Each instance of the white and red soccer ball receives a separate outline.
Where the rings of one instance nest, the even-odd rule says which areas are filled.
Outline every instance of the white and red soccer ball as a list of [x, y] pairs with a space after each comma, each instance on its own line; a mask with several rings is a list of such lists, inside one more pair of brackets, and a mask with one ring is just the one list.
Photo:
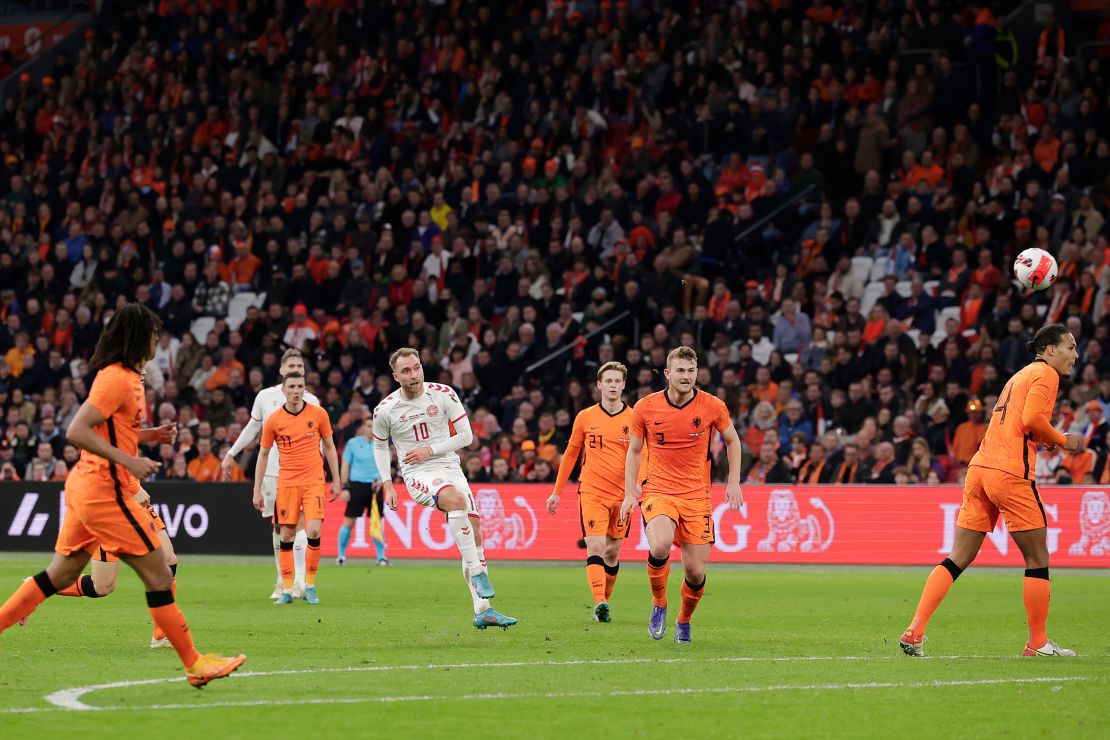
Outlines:
[[1018, 281], [1025, 287], [1035, 291], [1045, 290], [1053, 285], [1057, 278], [1058, 272], [1058, 266], [1054, 257], [1043, 249], [1032, 247], [1021, 252], [1014, 261], [1014, 274]]

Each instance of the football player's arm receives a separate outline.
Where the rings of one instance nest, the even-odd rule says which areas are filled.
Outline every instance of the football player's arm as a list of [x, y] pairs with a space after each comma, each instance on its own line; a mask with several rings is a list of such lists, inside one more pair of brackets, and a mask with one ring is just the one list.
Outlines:
[[620, 519], [625, 520], [640, 499], [641, 490], [637, 480], [637, 474], [640, 468], [644, 444], [643, 437], [636, 436], [637, 429], [630, 434], [628, 449], [625, 462], [625, 497], [620, 510]]
[[263, 500], [261, 488], [267, 466], [269, 456], [271, 447], [264, 445], [260, 447], [256, 463], [253, 490], [252, 502], [254, 506], [258, 511], [262, 511], [263, 507]]
[[257, 396], [252, 408], [250, 420], [241, 431], [221, 462], [221, 468], [225, 481], [230, 479], [235, 458], [259, 435], [263, 428], [262, 415], [262, 403]]
[[158, 462], [142, 457], [129, 455], [100, 437], [94, 429], [105, 422], [108, 418], [93, 402], [91, 397], [81, 405], [66, 431], [66, 440], [81, 449], [124, 467], [139, 479], [145, 479], [157, 471], [162, 466]]
[[375, 463], [382, 481], [384, 503], [391, 509], [396, 510], [397, 503], [396, 498], [396, 493], [393, 483], [389, 445], [389, 426], [384, 413], [379, 412], [374, 415], [372, 432], [373, 436], [373, 452]]
[[1046, 382], [1037, 379], [1029, 388], [1021, 419], [1023, 425], [1033, 433], [1035, 439], [1041, 443], [1063, 447], [1071, 453], [1079, 450], [1078, 444], [1083, 438], [1077, 434], [1064, 435], [1054, 428], [1049, 421], [1056, 397]]
[[728, 465], [728, 477], [726, 489], [726, 497], [731, 511], [738, 511], [743, 505], [743, 497], [740, 485], [742, 454], [742, 444], [734, 426], [730, 422], [722, 432], [723, 439], [726, 445]]
[[[455, 434], [445, 441], [427, 445], [434, 456], [456, 451], [467, 447], [473, 440], [473, 430], [468, 416], [464, 413], [454, 422]], [[414, 454], [410, 451], [409, 455]]]
[[323, 439], [323, 443], [325, 456], [332, 474], [332, 485], [331, 483], [332, 494], [330, 500], [333, 501], [339, 497], [342, 488], [341, 475], [341, 470], [333, 434], [328, 434]]
[[568, 481], [583, 447], [584, 435], [581, 420], [581, 413], [574, 420], [569, 441], [560, 462], [555, 483], [552, 492], [547, 500], [546, 505], [548, 512], [554, 514], [561, 497], [561, 493]]
[[139, 439], [140, 443], [147, 444], [155, 443], [160, 444], [175, 444], [177, 436], [177, 426], [176, 421], [156, 427], [151, 427], [140, 429]]

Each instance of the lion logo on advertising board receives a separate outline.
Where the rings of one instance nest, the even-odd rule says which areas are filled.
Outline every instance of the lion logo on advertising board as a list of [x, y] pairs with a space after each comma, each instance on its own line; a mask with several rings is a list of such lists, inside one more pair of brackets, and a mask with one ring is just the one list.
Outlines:
[[1080, 539], [1069, 547], [1069, 554], [1073, 556], [1087, 556], [1099, 557], [1110, 555], [1110, 497], [1105, 491], [1087, 491], [1082, 498], [1080, 513]]
[[492, 488], [482, 488], [477, 491], [477, 507], [480, 518], [484, 549], [527, 549], [534, 543], [538, 530], [538, 522], [533, 510], [524, 497], [516, 496], [512, 501], [530, 520], [530, 525], [526, 523], [523, 513], [507, 513], [499, 491]]
[[793, 491], [785, 489], [776, 489], [771, 492], [767, 512], [768, 535], [756, 545], [759, 552], [822, 552], [831, 545], [835, 534], [835, 523], [830, 511], [820, 498], [814, 497], [809, 499], [810, 505], [823, 512], [828, 522], [828, 535], [823, 541], [821, 522], [815, 514], [809, 514], [803, 517]]

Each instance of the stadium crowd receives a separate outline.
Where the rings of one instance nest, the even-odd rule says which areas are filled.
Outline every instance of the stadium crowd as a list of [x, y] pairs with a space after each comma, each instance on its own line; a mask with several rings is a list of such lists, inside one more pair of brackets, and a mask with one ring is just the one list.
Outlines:
[[[1021, 59], [990, 3], [937, 0], [726, 2], [293, 2], [116, 2], [74, 56], [58, 55], [49, 77], [22, 77], [0, 114], [0, 478], [63, 481], [77, 454], [63, 436], [90, 384], [89, 356], [112, 309], [133, 300], [153, 307], [165, 321], [157, 355], [147, 369], [149, 424], [177, 421], [179, 442], [157, 449], [163, 479], [217, 480], [221, 458], [245, 425], [254, 394], [277, 381], [278, 362], [288, 346], [306, 353], [309, 381], [345, 441], [394, 385], [385, 358], [400, 345], [419, 347], [428, 378], [454, 386], [472, 413], [475, 441], [462, 457], [473, 481], [552, 481], [575, 414], [597, 398], [592, 375], [608, 359], [627, 364], [629, 403], [663, 386], [663, 358], [678, 343], [699, 350], [701, 389], [725, 399], [746, 446], [745, 482], [915, 483], [959, 480], [1008, 375], [1029, 361], [1023, 345], [1043, 322], [1064, 321], [1080, 340], [1080, 361], [1058, 412], [1058, 426], [1084, 432], [1092, 451], [1074, 457], [1054, 450], [1036, 461], [1040, 480], [1110, 482], [1110, 244], [1110, 59], [1095, 53], [1077, 64], [1076, 40], [1051, 20], [1032, 59]], [[1049, 292], [1030, 294], [1010, 282], [1012, 258], [1029, 245], [1047, 249], [1059, 260], [1060, 278]], [[241, 456], [234, 478], [253, 470], [254, 449]], [[1097, 35], [1110, 38], [1110, 14]]]

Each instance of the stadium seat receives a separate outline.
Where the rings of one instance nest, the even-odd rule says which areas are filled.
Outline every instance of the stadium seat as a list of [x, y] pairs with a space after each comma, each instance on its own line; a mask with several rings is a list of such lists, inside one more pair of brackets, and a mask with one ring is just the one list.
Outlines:
[[865, 285], [869, 280], [871, 271], [874, 261], [871, 257], [861, 256], [852, 257], [852, 265], [851, 269], [853, 274]]
[[216, 323], [216, 319], [209, 317], [199, 317], [194, 319], [190, 327], [190, 331], [199, 343], [203, 345], [207, 338], [208, 333], [212, 330]]
[[228, 309], [227, 323], [231, 330], [237, 330], [245, 319], [248, 307], [256, 305], [256, 297], [254, 293], [248, 292], [235, 294], [231, 299]]
[[869, 282], [881, 282], [886, 275], [890, 265], [890, 261], [889, 258], [883, 257], [875, 260], [871, 270], [870, 278]]
[[940, 280], [929, 280], [924, 282], [924, 289], [926, 293], [930, 296], [935, 298], [937, 295], [937, 289], [938, 291]]
[[896, 288], [897, 293], [904, 298], [908, 298], [911, 294], [911, 281], [905, 280], [897, 283]]
[[864, 317], [868, 317], [869, 312], [879, 298], [883, 295], [884, 289], [882, 281], [868, 283], [865, 287], [861, 301], [861, 312]]

